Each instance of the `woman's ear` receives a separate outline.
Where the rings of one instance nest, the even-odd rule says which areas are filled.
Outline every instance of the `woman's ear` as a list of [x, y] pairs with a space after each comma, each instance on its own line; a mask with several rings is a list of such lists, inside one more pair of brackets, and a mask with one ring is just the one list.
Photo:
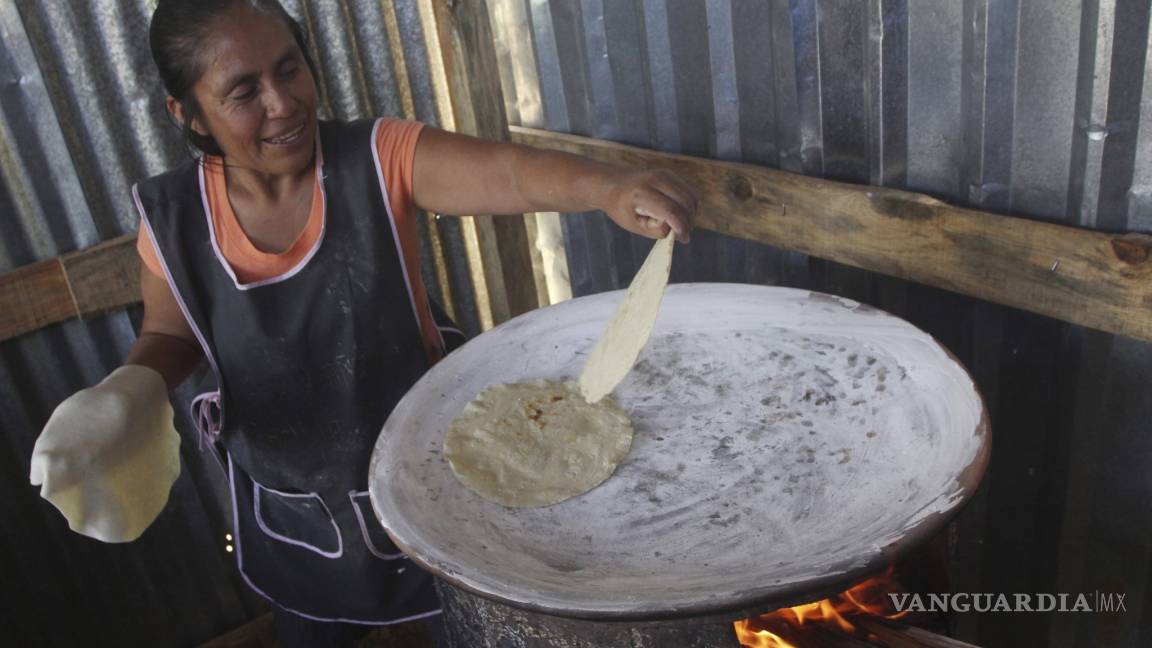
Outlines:
[[[183, 105], [170, 95], [166, 97], [166, 107], [169, 113], [177, 123], [183, 125], [185, 122], [185, 113]], [[208, 136], [207, 132], [202, 126], [198, 118], [194, 118], [190, 125], [193, 131], [200, 135]]]

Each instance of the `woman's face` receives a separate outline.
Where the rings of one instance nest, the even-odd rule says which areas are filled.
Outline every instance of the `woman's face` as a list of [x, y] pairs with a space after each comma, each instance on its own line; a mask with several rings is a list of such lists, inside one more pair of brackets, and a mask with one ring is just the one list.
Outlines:
[[204, 73], [192, 89], [201, 109], [201, 115], [193, 123], [193, 128], [214, 138], [231, 166], [247, 168], [263, 174], [275, 175], [299, 173], [310, 166], [313, 158], [316, 133], [317, 91], [311, 72], [288, 26], [279, 17], [242, 7], [217, 20], [203, 49]]

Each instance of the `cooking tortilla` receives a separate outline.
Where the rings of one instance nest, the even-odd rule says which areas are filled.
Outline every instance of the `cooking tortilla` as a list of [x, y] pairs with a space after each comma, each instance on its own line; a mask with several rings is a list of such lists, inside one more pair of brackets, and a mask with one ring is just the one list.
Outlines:
[[633, 432], [632, 424], [627, 414], [609, 397], [595, 403], [587, 402], [574, 382], [557, 383], [540, 380], [534, 382], [491, 385], [468, 404], [450, 425], [444, 443], [444, 455], [460, 482], [485, 499], [510, 507], [548, 506], [587, 492], [607, 479], [630, 450]]
[[632, 440], [632, 425], [629, 417], [608, 395], [628, 373], [651, 335], [670, 269], [674, 240], [671, 234], [655, 244], [592, 350], [577, 382], [556, 383], [544, 381], [489, 386], [452, 421], [445, 439], [444, 452], [455, 475], [464, 485], [486, 499], [511, 507], [548, 506], [587, 492], [607, 479], [627, 454]]
[[670, 234], [657, 241], [631, 283], [622, 301], [592, 350], [579, 379], [579, 387], [587, 401], [595, 403], [608, 394], [620, 383], [632, 368], [651, 335], [669, 275], [674, 246], [674, 237]]

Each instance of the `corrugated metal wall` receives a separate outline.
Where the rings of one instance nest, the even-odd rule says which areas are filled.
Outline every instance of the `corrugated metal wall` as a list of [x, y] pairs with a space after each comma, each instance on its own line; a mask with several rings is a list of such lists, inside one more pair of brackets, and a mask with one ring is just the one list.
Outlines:
[[[959, 204], [1114, 231], [1152, 229], [1152, 73], [1148, 60], [1149, 2], [1143, 0], [489, 0], [504, 55], [503, 79], [510, 118], [524, 125], [592, 136], [673, 152], [755, 163], [826, 178], [914, 189]], [[1152, 345], [1071, 326], [1035, 315], [702, 231], [674, 259], [673, 281], [733, 281], [797, 286], [849, 296], [896, 313], [934, 334], [971, 369], [993, 413], [993, 461], [979, 496], [965, 509], [953, 531], [956, 592], [1117, 592], [1126, 594], [1126, 614], [962, 614], [952, 619], [957, 636], [987, 646], [1152, 646], [1152, 612], [1147, 612], [1152, 540], [1152, 422]], [[573, 293], [577, 296], [626, 286], [649, 245], [620, 231], [601, 216], [563, 217]]]
[[[56, 326], [0, 344], [0, 517], [0, 644], [7, 646], [190, 646], [225, 632], [267, 608], [238, 578], [226, 548], [230, 517], [220, 470], [201, 454], [189, 434], [182, 448], [185, 469], [160, 520], [138, 542], [108, 546], [70, 532], [62, 518], [26, 482], [33, 441], [55, 405], [75, 391], [96, 382], [117, 366], [134, 341], [138, 311]], [[163, 112], [163, 93], [148, 51], [147, 28], [154, 2], [139, 0], [87, 0], [83, 2], [0, 0], [0, 273], [137, 230], [137, 216], [129, 195], [130, 184], [185, 160], [187, 153]], [[437, 123], [424, 42], [415, 0], [294, 2], [284, 5], [310, 28], [323, 75], [324, 114], [340, 119], [392, 114]], [[436, 225], [449, 250], [448, 270], [462, 326], [474, 332], [477, 326], [458, 226], [445, 218]], [[435, 273], [426, 267], [425, 277], [434, 293], [439, 293]], [[178, 399], [186, 403], [191, 390], [185, 388]]]
[[[816, 176], [919, 189], [957, 203], [1111, 230], [1152, 230], [1152, 82], [1148, 56], [1149, 7], [1146, 0], [491, 0], [512, 121], [689, 154], [758, 163]], [[1152, 347], [979, 301], [700, 231], [676, 256], [674, 281], [738, 281], [799, 286], [846, 295], [897, 313], [934, 334], [971, 368], [993, 412], [995, 455], [984, 486], [953, 531], [958, 592], [1053, 592], [1106, 591], [1126, 593], [1127, 614], [957, 614], [956, 635], [989, 646], [1151, 645], [1152, 614], [1146, 613], [1152, 539], [1152, 401], [1143, 393], [1152, 375]], [[132, 545], [109, 546], [75, 536], [25, 482], [32, 440], [56, 403], [115, 368], [134, 339], [132, 316], [117, 314], [89, 322], [73, 322], [0, 344], [0, 416], [4, 530], [0, 537], [0, 641], [7, 645], [185, 646], [217, 634], [263, 609], [235, 578], [224, 547], [228, 523], [216, 471], [191, 447], [184, 449], [185, 470], [158, 525]], [[182, 160], [185, 153], [167, 123], [145, 39], [150, 3], [143, 0], [0, 1], [0, 272], [135, 230], [137, 220], [126, 193], [130, 183]], [[391, 114], [437, 121], [415, 0], [294, 0], [287, 7], [310, 26], [319, 52], [328, 115], [339, 117]], [[618, 232], [600, 216], [562, 219], [573, 291], [580, 295], [624, 286], [641, 261], [648, 244]], [[436, 225], [448, 242], [452, 286], [465, 328], [476, 330], [460, 236], [452, 221]], [[388, 25], [401, 37], [404, 66], [389, 53]]]

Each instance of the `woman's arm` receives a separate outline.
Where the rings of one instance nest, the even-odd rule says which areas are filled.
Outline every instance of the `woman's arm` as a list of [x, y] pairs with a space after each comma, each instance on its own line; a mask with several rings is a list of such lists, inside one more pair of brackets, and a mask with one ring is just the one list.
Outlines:
[[600, 209], [627, 231], [653, 238], [661, 238], [671, 230], [681, 242], [686, 242], [697, 203], [695, 191], [678, 177], [665, 171], [639, 171], [563, 153], [540, 150], [514, 144], [486, 141], [425, 126], [416, 145], [413, 186], [414, 201], [421, 209], [442, 214], [500, 214], [544, 211], [577, 212]]
[[141, 365], [153, 369], [162, 375], [169, 390], [174, 389], [192, 373], [203, 359], [203, 352], [191, 328], [185, 318], [167, 282], [154, 274], [146, 267], [141, 266], [141, 285], [144, 307], [144, 317], [140, 334], [125, 360], [125, 364]]

